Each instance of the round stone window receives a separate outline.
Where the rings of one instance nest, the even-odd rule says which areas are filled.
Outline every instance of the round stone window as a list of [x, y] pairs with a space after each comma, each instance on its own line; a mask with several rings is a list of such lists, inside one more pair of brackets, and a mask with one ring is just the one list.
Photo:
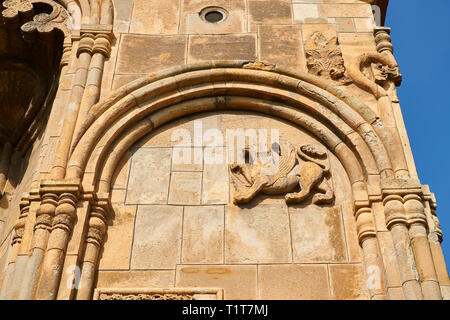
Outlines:
[[207, 7], [202, 10], [199, 14], [201, 18], [205, 21], [209, 23], [219, 23], [225, 20], [227, 16], [227, 12], [225, 9], [217, 7]]

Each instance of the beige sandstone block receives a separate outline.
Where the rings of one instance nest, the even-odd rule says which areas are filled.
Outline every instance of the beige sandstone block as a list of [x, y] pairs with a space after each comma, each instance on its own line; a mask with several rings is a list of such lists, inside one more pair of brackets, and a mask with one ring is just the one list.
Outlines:
[[295, 3], [291, 6], [293, 6], [293, 18], [294, 22], [307, 22], [307, 19], [316, 19], [320, 18], [319, 6], [320, 5], [311, 3], [305, 4]]
[[211, 23], [201, 18], [203, 17], [199, 14], [203, 8], [203, 7], [194, 12], [190, 11], [183, 14], [181, 23], [180, 28], [180, 33], [195, 34], [219, 34], [242, 33], [247, 31], [247, 18], [246, 14], [244, 10], [239, 10], [227, 11], [225, 19], [217, 23]]
[[226, 216], [225, 239], [225, 262], [229, 264], [240, 263], [240, 264], [263, 263], [290, 263], [292, 259], [291, 241], [290, 236], [288, 214], [286, 205], [277, 205], [260, 205], [241, 208], [233, 205], [227, 206], [225, 212]]
[[181, 244], [182, 224], [183, 208], [175, 206], [166, 206], [156, 205], [154, 206], [139, 206], [138, 208], [135, 226], [133, 245], [131, 263], [131, 269], [174, 269], [176, 265], [180, 262]]
[[399, 287], [395, 288], [389, 288], [387, 289], [388, 295], [389, 300], [405, 300], [404, 293], [403, 294], [403, 289], [402, 287]]
[[242, 300], [252, 300], [257, 299], [257, 266], [247, 266], [225, 265], [221, 266], [183, 265], [178, 265], [176, 272], [176, 287], [224, 288], [224, 300], [233, 300], [237, 299]]
[[337, 31], [340, 32], [355, 32], [356, 30], [355, 24], [352, 18], [336, 18]]
[[223, 256], [224, 216], [224, 206], [196, 206], [194, 207], [185, 207], [184, 211], [183, 234], [182, 264], [218, 264], [223, 263]]
[[369, 299], [368, 291], [366, 287], [366, 281], [362, 265], [329, 265], [330, 281], [330, 285], [332, 293], [334, 299], [341, 300], [364, 300]]
[[172, 288], [174, 285], [175, 270], [146, 270], [144, 271], [101, 271], [97, 272], [96, 283], [95, 287], [100, 288]]
[[354, 18], [354, 21], [357, 33], [358, 32], [373, 32], [376, 25], [375, 21], [373, 17], [368, 17], [370, 18]]
[[132, 246], [134, 224], [137, 206], [126, 206], [118, 204], [119, 205], [113, 205], [113, 210], [111, 215], [107, 222], [108, 227], [103, 248], [100, 254], [99, 270], [111, 269], [109, 270], [120, 269], [129, 269], [130, 265], [131, 248]]
[[292, 11], [291, 4], [285, 1], [279, 0], [248, 0], [248, 9], [250, 21], [250, 31], [256, 31], [256, 25], [261, 24], [292, 24]]
[[199, 205], [201, 200], [201, 194], [202, 172], [172, 172], [170, 186], [168, 203], [176, 205]]
[[126, 74], [136, 73], [140, 74], [145, 73], [151, 73], [185, 63], [186, 37], [181, 35], [167, 36], [130, 35], [123, 35], [119, 50], [116, 72]]
[[301, 38], [300, 26], [261, 26], [258, 28], [259, 40], [260, 60], [264, 62], [281, 66], [286, 66], [301, 71], [306, 71], [306, 66], [305, 55], [303, 49]]
[[194, 171], [199, 172], [203, 171], [203, 149], [199, 147], [174, 147], [172, 150], [172, 172], [182, 171], [181, 172], [185, 171], [190, 172]]
[[332, 18], [337, 17], [372, 17], [373, 15], [372, 10], [370, 4], [364, 3], [357, 3], [353, 4], [347, 3], [345, 4], [324, 4], [320, 5], [320, 13], [322, 18], [323, 16]]
[[134, 6], [132, 19], [130, 27], [130, 33], [151, 34], [174, 34], [178, 33], [180, 2], [179, 0], [166, 0], [162, 1], [158, 0], [134, 0]]
[[114, 1], [114, 11], [115, 15], [114, 24], [114, 32], [125, 33], [129, 32], [130, 23], [132, 15], [133, 7], [133, 0], [121, 0], [119, 1]]
[[327, 266], [318, 264], [310, 265], [258, 265], [258, 277], [259, 299], [272, 300], [272, 299], [289, 300], [325, 300], [330, 299], [330, 295], [328, 285]]
[[204, 161], [202, 193], [202, 204], [228, 204], [230, 196], [229, 193], [230, 184], [229, 179], [229, 170], [226, 157], [227, 157], [226, 148], [222, 147], [206, 147], [204, 150]]
[[189, 39], [189, 52], [188, 61], [189, 63], [209, 60], [256, 60], [256, 35], [250, 34], [236, 35], [220, 35], [190, 36]]
[[171, 149], [167, 148], [141, 148], [133, 155], [131, 164], [130, 175], [128, 184], [126, 204], [167, 204], [170, 177], [171, 159]]
[[293, 252], [293, 258], [295, 263], [316, 262], [343, 262], [347, 260], [347, 255], [342, 220], [342, 216], [339, 208], [328, 208], [312, 205], [302, 208], [289, 207]]

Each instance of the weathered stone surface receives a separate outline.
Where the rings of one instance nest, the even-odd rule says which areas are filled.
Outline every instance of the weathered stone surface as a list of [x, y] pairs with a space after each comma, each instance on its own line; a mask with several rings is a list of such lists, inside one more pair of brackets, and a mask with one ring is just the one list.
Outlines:
[[225, 262], [229, 264], [240, 263], [250, 264], [253, 263], [290, 263], [292, 259], [291, 243], [287, 207], [284, 205], [262, 205], [244, 208], [240, 208], [236, 206], [231, 205], [226, 207], [225, 214], [225, 221], [226, 226], [225, 231]]
[[99, 270], [129, 269], [130, 265], [130, 260], [136, 211], [136, 206], [126, 206], [118, 204], [120, 205], [113, 205], [113, 211], [108, 223], [108, 233], [104, 243], [104, 247], [100, 254]]
[[132, 160], [126, 200], [127, 204], [166, 204], [168, 197], [171, 163], [171, 149], [165, 148], [144, 148], [139, 150], [132, 156]]
[[151, 73], [181, 64], [185, 64], [186, 37], [181, 35], [167, 36], [126, 35], [124, 35], [120, 44], [116, 73]]
[[219, 264], [223, 263], [224, 211], [224, 206], [203, 206], [199, 207], [185, 207], [184, 211], [183, 232], [182, 264]]
[[168, 203], [176, 205], [199, 205], [201, 201], [201, 194], [202, 172], [172, 172], [170, 186]]
[[305, 71], [305, 58], [301, 38], [300, 26], [276, 26], [261, 26], [258, 28], [260, 52], [260, 59], [265, 62], [280, 66], [288, 66], [297, 70]]
[[189, 45], [189, 55], [188, 62], [195, 62], [207, 60], [229, 60], [233, 59], [248, 60], [256, 60], [256, 36], [249, 34], [244, 34], [240, 35], [220, 35], [190, 36]]
[[241, 299], [246, 300], [252, 300], [257, 299], [257, 266], [247, 266], [225, 265], [220, 266], [190, 265], [178, 265], [176, 272], [176, 287], [199, 287], [224, 288], [224, 299], [227, 300]]
[[202, 204], [228, 204], [230, 196], [229, 191], [230, 182], [229, 181], [229, 173], [226, 156], [226, 148], [220, 147], [206, 147], [204, 150], [204, 163], [203, 174], [202, 197]]
[[98, 271], [96, 286], [98, 288], [155, 288], [159, 287], [166, 288], [170, 288], [174, 286], [175, 270], [156, 270], [134, 271], [127, 271]]
[[334, 299], [341, 300], [369, 299], [368, 293], [365, 285], [364, 278], [364, 273], [363, 269], [361, 265], [329, 265], [330, 281], [330, 285], [332, 293]]
[[174, 269], [180, 261], [182, 224], [183, 208], [175, 206], [164, 206], [156, 205], [154, 206], [139, 206], [136, 219], [133, 245], [131, 261], [131, 269]]
[[168, 0], [164, 1], [154, 0], [136, 0], [134, 2], [133, 15], [130, 30], [131, 33], [148, 34], [174, 34], [178, 33], [179, 14], [180, 4], [180, 0]]
[[294, 265], [262, 265], [258, 266], [258, 276], [259, 298], [271, 300], [273, 299], [288, 300], [326, 300], [331, 298], [328, 285], [327, 265]]
[[337, 208], [322, 208], [313, 205], [302, 208], [289, 208], [291, 231], [292, 235], [293, 257], [295, 263], [328, 262], [343, 262], [347, 260], [347, 255], [343, 228], [341, 211]]

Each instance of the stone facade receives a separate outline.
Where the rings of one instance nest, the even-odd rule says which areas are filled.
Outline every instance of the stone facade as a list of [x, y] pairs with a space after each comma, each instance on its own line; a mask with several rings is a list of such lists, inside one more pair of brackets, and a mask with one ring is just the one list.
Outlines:
[[[436, 201], [428, 187], [419, 182], [396, 91], [402, 80], [387, 27], [381, 27], [388, 0], [230, 0], [61, 0], [2, 0], [0, 8], [0, 172], [0, 299], [200, 300], [215, 299], [450, 299], [450, 282], [440, 244], [443, 238], [436, 212]], [[269, 171], [272, 159], [278, 159], [274, 171]], [[242, 138], [244, 149], [234, 147]]]

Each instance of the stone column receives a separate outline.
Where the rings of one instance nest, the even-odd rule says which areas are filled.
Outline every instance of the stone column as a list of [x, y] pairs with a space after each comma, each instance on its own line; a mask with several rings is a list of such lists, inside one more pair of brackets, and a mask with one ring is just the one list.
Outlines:
[[404, 205], [409, 225], [409, 234], [411, 241], [411, 245], [414, 255], [414, 257], [424, 298], [428, 300], [442, 300], [442, 296], [433, 261], [433, 257], [428, 239], [427, 226], [427, 220], [423, 203], [421, 197], [415, 194], [404, 196]]
[[420, 285], [416, 277], [415, 268], [409, 245], [410, 243], [409, 239], [408, 222], [404, 206], [403, 205], [403, 198], [398, 195], [389, 195], [383, 200], [386, 222], [388, 230], [390, 230], [397, 256], [401, 280], [405, 298], [409, 300], [422, 300], [423, 296]]
[[86, 240], [86, 244], [82, 267], [80, 283], [80, 288], [78, 289], [76, 299], [79, 300], [86, 300], [91, 299], [94, 279], [101, 247], [103, 246], [104, 236], [106, 232], [107, 224], [108, 206], [106, 201], [101, 205], [98, 203], [92, 207], [89, 220], [89, 227]]
[[94, 35], [90, 34], [83, 34], [79, 45], [77, 54], [78, 56], [77, 67], [73, 82], [71, 94], [66, 110], [62, 131], [55, 154], [55, 157], [51, 172], [51, 177], [54, 179], [63, 179], [65, 175], [70, 149], [82, 98], [87, 80], [88, 68], [91, 61], [92, 50], [94, 43]]
[[51, 233], [48, 242], [47, 250], [43, 261], [41, 274], [38, 283], [35, 298], [41, 300], [51, 300], [56, 298], [58, 288], [64, 261], [65, 253], [76, 217], [76, 211], [77, 196], [73, 193], [64, 193], [59, 196], [58, 207], [57, 205], [55, 212], [55, 216], [53, 220]]
[[20, 214], [19, 218], [14, 227], [14, 235], [12, 241], [12, 250], [9, 262], [7, 269], [5, 278], [0, 295], [0, 300], [7, 300], [16, 299], [19, 291], [20, 285], [17, 284], [20, 283], [19, 275], [20, 277], [23, 270], [23, 265], [20, 265], [17, 260], [20, 251], [26, 223], [28, 218], [30, 206], [30, 202], [26, 196], [24, 196], [21, 201], [20, 206]]
[[23, 279], [19, 297], [20, 300], [28, 300], [33, 298], [38, 278], [40, 269], [47, 247], [48, 241], [51, 231], [53, 218], [55, 214], [55, 210], [58, 204], [58, 195], [53, 193], [46, 193], [42, 195], [42, 201], [36, 213], [36, 220], [34, 228], [34, 233], [32, 241], [30, 256], [23, 277]]
[[87, 114], [92, 106], [99, 101], [104, 67], [106, 59], [111, 55], [111, 38], [110, 34], [112, 31], [112, 27], [110, 26], [95, 25], [95, 28], [84, 31], [95, 36], [92, 51], [92, 59], [89, 67], [86, 85], [81, 103], [74, 136], [78, 137], [80, 128], [85, 119]]
[[448, 271], [444, 257], [441, 246], [443, 239], [443, 234], [441, 229], [439, 220], [436, 214], [436, 210], [437, 206], [435, 201], [434, 201], [428, 205], [430, 205], [431, 213], [432, 214], [433, 226], [430, 231], [428, 237], [432, 254], [435, 268], [440, 286], [450, 286], [450, 281]]
[[358, 209], [355, 216], [357, 227], [359, 242], [362, 248], [367, 279], [367, 284], [370, 294], [372, 300], [386, 300], [386, 288], [385, 283], [384, 270], [377, 238], [376, 237], [376, 231], [373, 214], [371, 208], [366, 207]]

